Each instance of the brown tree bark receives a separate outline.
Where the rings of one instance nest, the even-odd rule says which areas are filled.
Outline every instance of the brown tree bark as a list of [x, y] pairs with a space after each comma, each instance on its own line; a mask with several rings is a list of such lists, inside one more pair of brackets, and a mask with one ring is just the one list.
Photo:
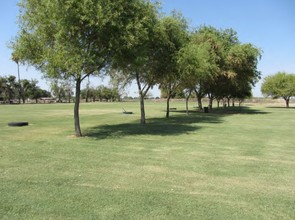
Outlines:
[[170, 106], [171, 92], [169, 92], [167, 99], [166, 115], [166, 118], [169, 118], [170, 112]]
[[144, 100], [144, 96], [141, 92], [140, 97], [140, 104], [141, 118], [140, 123], [142, 124], [146, 124], [145, 113]]
[[140, 124], [146, 124], [145, 114], [144, 99], [147, 93], [151, 86], [149, 85], [147, 85], [142, 88], [139, 77], [139, 74], [136, 74], [136, 80], [138, 88], [138, 90], [140, 101], [140, 107], [141, 117]]
[[81, 88], [81, 78], [77, 78], [79, 79], [76, 79], [76, 86], [75, 97], [74, 114], [74, 119], [75, 133], [76, 137], [82, 137], [82, 134], [80, 126], [79, 113], [80, 98]]
[[284, 98], [286, 103], [286, 108], [289, 108], [289, 102], [290, 98], [286, 97], [288, 98]]

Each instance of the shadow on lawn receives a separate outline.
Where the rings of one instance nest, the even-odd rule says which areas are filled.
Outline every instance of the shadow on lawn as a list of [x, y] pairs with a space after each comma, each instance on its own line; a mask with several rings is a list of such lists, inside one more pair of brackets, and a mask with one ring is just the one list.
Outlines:
[[294, 111], [295, 107], [291, 107], [287, 108], [286, 106], [269, 106], [265, 108], [276, 109], [287, 109], [285, 110], [291, 109], [292, 110], [293, 109]]
[[[271, 113], [255, 109], [246, 106], [242, 106], [240, 107], [230, 107], [222, 108], [224, 107], [217, 108], [213, 108], [213, 110], [210, 110], [209, 113], [210, 114], [214, 116], [214, 115], [225, 116], [235, 114], [269, 114]], [[200, 114], [203, 113], [197, 110], [193, 111], [191, 110], [190, 109], [189, 114]], [[184, 110], [177, 111], [175, 110], [171, 113], [175, 112], [180, 113], [186, 113], [186, 111]]]
[[86, 136], [95, 138], [99, 139], [103, 139], [111, 137], [120, 137], [134, 135], [151, 135], [168, 136], [184, 134], [195, 131], [202, 128], [198, 123], [212, 123], [217, 124], [223, 122], [222, 118], [228, 116], [232, 114], [267, 114], [269, 113], [257, 110], [246, 107], [230, 107], [226, 108], [213, 109], [213, 111], [209, 113], [206, 113], [194, 111], [189, 111], [189, 114], [187, 116], [186, 111], [172, 111], [169, 119], [163, 118], [157, 118], [147, 119], [147, 123], [144, 125], [139, 124], [139, 121], [135, 121], [130, 123], [118, 124], [104, 125], [93, 127], [85, 131]]
[[255, 115], [260, 114], [269, 114], [271, 113], [267, 112], [261, 110], [255, 109], [245, 106], [242, 106], [240, 107], [235, 107], [217, 108], [213, 109], [212, 113], [219, 114], [247, 114], [251, 115], [251, 114]]
[[139, 124], [139, 121], [135, 121], [130, 123], [121, 124], [103, 125], [91, 128], [85, 131], [85, 136], [101, 139], [112, 137], [120, 137], [134, 135], [156, 135], [161, 136], [178, 135], [187, 133], [195, 131], [202, 128], [197, 123], [222, 123], [222, 115], [215, 115], [199, 113], [187, 115], [180, 114], [172, 116], [168, 119], [164, 118], [159, 118], [147, 119], [147, 123], [144, 125]]

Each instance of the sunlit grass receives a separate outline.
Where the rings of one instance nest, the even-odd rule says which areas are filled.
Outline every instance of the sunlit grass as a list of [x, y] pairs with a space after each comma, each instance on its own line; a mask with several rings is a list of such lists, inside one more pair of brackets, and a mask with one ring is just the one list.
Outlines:
[[[85, 137], [76, 139], [73, 135], [73, 104], [23, 105], [0, 105], [0, 160], [1, 176], [0, 191], [1, 195], [0, 206], [0, 216], [4, 219], [294, 219], [295, 191], [295, 178], [294, 117], [295, 109], [271, 108], [260, 106], [216, 110], [208, 114], [191, 111], [187, 116], [184, 111], [184, 102], [173, 102], [171, 106], [177, 108], [177, 112], [171, 112], [171, 119], [165, 119], [165, 103], [151, 101], [146, 103], [147, 126], [139, 125], [139, 103], [85, 103], [81, 105], [81, 126]], [[7, 123], [12, 121], [29, 121], [30, 127], [8, 127]], [[131, 115], [123, 115], [122, 108], [135, 113]]]

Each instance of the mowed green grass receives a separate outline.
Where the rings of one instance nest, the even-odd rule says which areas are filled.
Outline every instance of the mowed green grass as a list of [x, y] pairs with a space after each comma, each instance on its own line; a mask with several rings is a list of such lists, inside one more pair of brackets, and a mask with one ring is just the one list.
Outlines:
[[[81, 127], [85, 137], [75, 139], [73, 129], [73, 104], [15, 105], [0, 105], [0, 219], [295, 219], [295, 109], [278, 108], [263, 106], [253, 106], [215, 111], [208, 114], [192, 112], [187, 116], [184, 111], [185, 104], [181, 102], [172, 102], [171, 107], [176, 107], [178, 112], [171, 112], [171, 119], [165, 119], [165, 103], [151, 101], [146, 103], [147, 126], [139, 125], [139, 103], [81, 103]], [[7, 123], [12, 121], [29, 121], [30, 127], [8, 127]], [[133, 115], [122, 115], [122, 107], [129, 111], [134, 111]]]

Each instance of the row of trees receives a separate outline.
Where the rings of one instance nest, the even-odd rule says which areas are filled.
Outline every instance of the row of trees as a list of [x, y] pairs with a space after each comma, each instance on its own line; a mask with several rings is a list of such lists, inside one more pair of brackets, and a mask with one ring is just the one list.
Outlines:
[[279, 72], [273, 75], [269, 76], [267, 76], [264, 80], [261, 88], [261, 92], [265, 95], [276, 99], [277, 98], [282, 98], [284, 99], [286, 103], [286, 107], [289, 108], [289, 102], [291, 97], [295, 97], [295, 74], [292, 74], [284, 72]]
[[[73, 82], [65, 80], [57, 80], [57, 79], [49, 81], [50, 87], [50, 92], [46, 90], [39, 88], [37, 80], [29, 80], [25, 79], [17, 81], [15, 76], [11, 75], [7, 76], [0, 77], [0, 101], [4, 103], [11, 103], [16, 101], [25, 104], [28, 99], [34, 99], [37, 104], [39, 98], [55, 97], [57, 102], [65, 102], [65, 101], [70, 103], [73, 98], [74, 92], [73, 94], [72, 83]], [[113, 88], [101, 85], [95, 88], [87, 86], [85, 89], [81, 90], [81, 98], [86, 100], [86, 102], [90, 101], [90, 100], [94, 102], [98, 100], [101, 101], [120, 101], [121, 95], [117, 88]]]
[[260, 72], [257, 71], [257, 62], [261, 55], [261, 51], [257, 48], [250, 44], [241, 44], [238, 39], [237, 33], [231, 29], [219, 30], [213, 27], [202, 27], [191, 33], [188, 41], [176, 54], [176, 68], [174, 76], [171, 79], [171, 75], [160, 82], [160, 86], [166, 90], [167, 98], [167, 116], [168, 118], [169, 100], [178, 87], [184, 92], [188, 99], [193, 91], [197, 97], [199, 109], [202, 109], [202, 99], [206, 96], [210, 99], [209, 106], [212, 109], [212, 103], [215, 98], [219, 106], [220, 100], [227, 99], [228, 101], [236, 99], [240, 100], [250, 96], [252, 87], [260, 78]]
[[101, 85], [97, 87], [86, 87], [85, 89], [81, 90], [81, 98], [86, 100], [86, 102], [92, 101], [93, 102], [98, 101], [96, 100], [103, 101], [112, 101], [110, 102], [116, 101], [120, 101], [121, 99], [121, 94], [120, 94], [118, 89], [116, 88], [107, 87], [102, 85]]
[[140, 101], [141, 123], [145, 124], [145, 117], [144, 98], [153, 86], [159, 85], [167, 94], [167, 117], [169, 117], [169, 101], [176, 89], [181, 88], [188, 96], [194, 92], [198, 98], [199, 107], [202, 108], [202, 97], [208, 96], [212, 107], [213, 99], [220, 100], [224, 98], [243, 98], [251, 94], [251, 87], [259, 79], [260, 74], [257, 70], [257, 63], [262, 51], [251, 44], [243, 44], [238, 40], [237, 33], [231, 29], [220, 30], [213, 27], [202, 27], [193, 31], [181, 14], [174, 12], [168, 17], [161, 13], [157, 2], [145, 0], [67, 0], [63, 1], [53, 0], [22, 0], [20, 4], [21, 10], [19, 25], [20, 30], [18, 35], [11, 44], [14, 60], [34, 66], [49, 78], [58, 79], [72, 79], [75, 84], [75, 98], [74, 115], [76, 136], [82, 136], [79, 117], [79, 107], [82, 81], [91, 75], [108, 74], [117, 85], [125, 86], [135, 80], [138, 90]]
[[51, 96], [50, 92], [47, 91], [42, 89], [37, 85], [38, 81], [36, 80], [29, 80], [25, 79], [17, 81], [15, 76], [11, 75], [8, 76], [0, 77], [0, 97], [4, 103], [10, 103], [14, 101], [12, 100], [18, 100], [18, 103], [25, 103], [27, 99], [35, 99], [37, 104], [37, 100], [42, 97], [49, 97]]

